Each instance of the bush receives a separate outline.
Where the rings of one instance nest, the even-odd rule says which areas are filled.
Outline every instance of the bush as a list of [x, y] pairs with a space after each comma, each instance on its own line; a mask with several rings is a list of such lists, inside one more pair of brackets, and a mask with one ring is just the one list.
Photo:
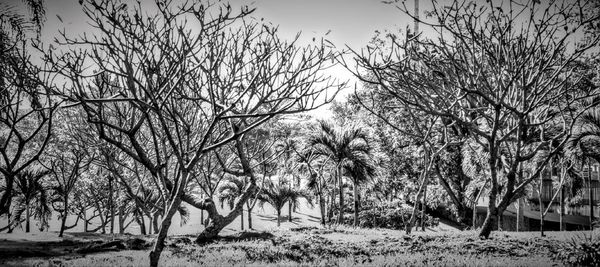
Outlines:
[[574, 266], [600, 266], [600, 238], [597, 236], [591, 236], [587, 237], [585, 236], [579, 240], [574, 239], [561, 248], [561, 251], [557, 255], [558, 259], [567, 265]]
[[[363, 207], [359, 213], [359, 217], [358, 218], [360, 227], [371, 228], [383, 228], [399, 230], [403, 230], [410, 219], [412, 212], [412, 208], [402, 207], [399, 202], [387, 202]], [[437, 226], [439, 222], [438, 219], [426, 214], [425, 217], [425, 226]], [[344, 219], [344, 224], [353, 225], [353, 214], [345, 214]], [[416, 225], [420, 225], [420, 215], [416, 221]]]

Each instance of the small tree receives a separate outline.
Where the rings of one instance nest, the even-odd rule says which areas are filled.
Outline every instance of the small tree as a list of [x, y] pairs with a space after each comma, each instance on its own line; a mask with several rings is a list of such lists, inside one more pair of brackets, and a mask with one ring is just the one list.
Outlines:
[[265, 186], [262, 190], [258, 197], [260, 207], [264, 207], [265, 202], [269, 204], [276, 210], [277, 216], [277, 226], [280, 227], [281, 217], [281, 210], [287, 202], [291, 202], [293, 207], [298, 207], [300, 203], [299, 202], [301, 198], [305, 199], [311, 204], [312, 204], [311, 200], [308, 194], [302, 190], [294, 188], [289, 186], [290, 181], [286, 181], [284, 182], [280, 181], [279, 183], [267, 182]]
[[338, 224], [343, 222], [344, 197], [343, 186], [343, 171], [347, 168], [354, 168], [356, 165], [356, 173], [371, 173], [370, 170], [366, 172], [365, 166], [373, 166], [369, 161], [372, 156], [373, 150], [367, 132], [361, 127], [354, 125], [350, 127], [337, 127], [325, 121], [320, 121], [318, 126], [313, 129], [313, 134], [309, 137], [308, 142], [315, 154], [328, 158], [333, 162], [335, 166], [336, 180], [338, 184], [339, 196], [339, 205]]

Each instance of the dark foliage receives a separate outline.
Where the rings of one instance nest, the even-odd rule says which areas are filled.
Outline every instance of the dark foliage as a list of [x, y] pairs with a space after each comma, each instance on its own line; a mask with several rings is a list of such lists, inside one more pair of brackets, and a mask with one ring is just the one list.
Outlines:
[[588, 236], [584, 236], [579, 239], [573, 239], [569, 242], [564, 245], [559, 252], [556, 257], [557, 258], [567, 265], [574, 266], [600, 266], [600, 237]]

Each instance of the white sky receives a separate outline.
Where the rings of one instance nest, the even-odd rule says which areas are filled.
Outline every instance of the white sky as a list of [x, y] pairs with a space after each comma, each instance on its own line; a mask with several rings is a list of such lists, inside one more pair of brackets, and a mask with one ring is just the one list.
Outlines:
[[[325, 37], [342, 50], [347, 45], [355, 50], [365, 46], [374, 35], [376, 30], [406, 28], [413, 21], [407, 16], [402, 14], [395, 6], [383, 3], [379, 0], [232, 0], [229, 1], [234, 8], [243, 5], [249, 5], [257, 8], [252, 16], [263, 19], [279, 26], [280, 36], [290, 38], [300, 31], [304, 38], [320, 37], [329, 32]], [[81, 33], [89, 30], [85, 17], [77, 0], [46, 0], [46, 14], [47, 20], [43, 29], [42, 39], [47, 42], [51, 42], [59, 29], [64, 29], [69, 33]], [[330, 71], [337, 79], [350, 80], [351, 87], [338, 95], [338, 100], [344, 99], [347, 94], [352, 92], [356, 79], [346, 70], [341, 66]], [[316, 112], [311, 114], [318, 117], [327, 117], [331, 114], [325, 107]], [[429, 1], [420, 1], [421, 10], [426, 10], [430, 5]], [[9, 3], [18, 6], [22, 5], [20, 0], [8, 0]], [[412, 9], [413, 0], [407, 0], [407, 5]], [[62, 23], [58, 18], [62, 18]]]

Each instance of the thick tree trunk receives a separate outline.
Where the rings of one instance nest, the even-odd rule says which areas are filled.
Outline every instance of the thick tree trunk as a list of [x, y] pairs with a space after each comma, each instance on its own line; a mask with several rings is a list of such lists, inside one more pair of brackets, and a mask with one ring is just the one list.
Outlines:
[[496, 222], [498, 214], [497, 215], [497, 210], [495, 206], [495, 204], [490, 204], [487, 212], [486, 217], [482, 225], [481, 232], [480, 230], [479, 237], [487, 239], [491, 233], [493, 229], [494, 223]]
[[353, 191], [354, 203], [354, 227], [357, 227], [359, 223], [358, 224], [359, 208], [359, 197], [358, 186], [355, 180], [354, 185]]
[[119, 223], [119, 234], [124, 234], [125, 228], [125, 223], [126, 217], [124, 213], [124, 205], [120, 205], [118, 213]]
[[327, 213], [327, 219], [329, 223], [331, 223], [333, 218], [333, 214], [335, 197], [335, 189], [333, 189], [331, 190], [331, 194], [329, 197], [329, 205]]
[[343, 222], [344, 201], [343, 185], [343, 181], [341, 173], [341, 166], [338, 166], [338, 170], [337, 172], [338, 176], [339, 196], [339, 207], [338, 224], [342, 224]]
[[[149, 255], [150, 261], [150, 266], [154, 267], [158, 266], [159, 259], [162, 252], [164, 248], [165, 242], [164, 242], [167, 236], [172, 220], [173, 216], [176, 212], [181, 203], [181, 195], [176, 192], [176, 195], [169, 206], [166, 213], [163, 218], [160, 226], [160, 230], [158, 231], [158, 235], [153, 248]], [[181, 188], [179, 188], [178, 191], [181, 191]], [[183, 183], [184, 181], [180, 181]]]
[[61, 220], [61, 225], [59, 235], [59, 237], [63, 237], [63, 233], [64, 233], [67, 216], [68, 212], [67, 214], [68, 208], [67, 210], [68, 204], [68, 198], [64, 198], [64, 207], [63, 214]]
[[325, 209], [325, 205], [324, 200], [322, 194], [323, 193], [319, 193], [319, 205], [321, 217], [321, 223], [324, 227], [326, 223], [325, 216], [326, 216]]

